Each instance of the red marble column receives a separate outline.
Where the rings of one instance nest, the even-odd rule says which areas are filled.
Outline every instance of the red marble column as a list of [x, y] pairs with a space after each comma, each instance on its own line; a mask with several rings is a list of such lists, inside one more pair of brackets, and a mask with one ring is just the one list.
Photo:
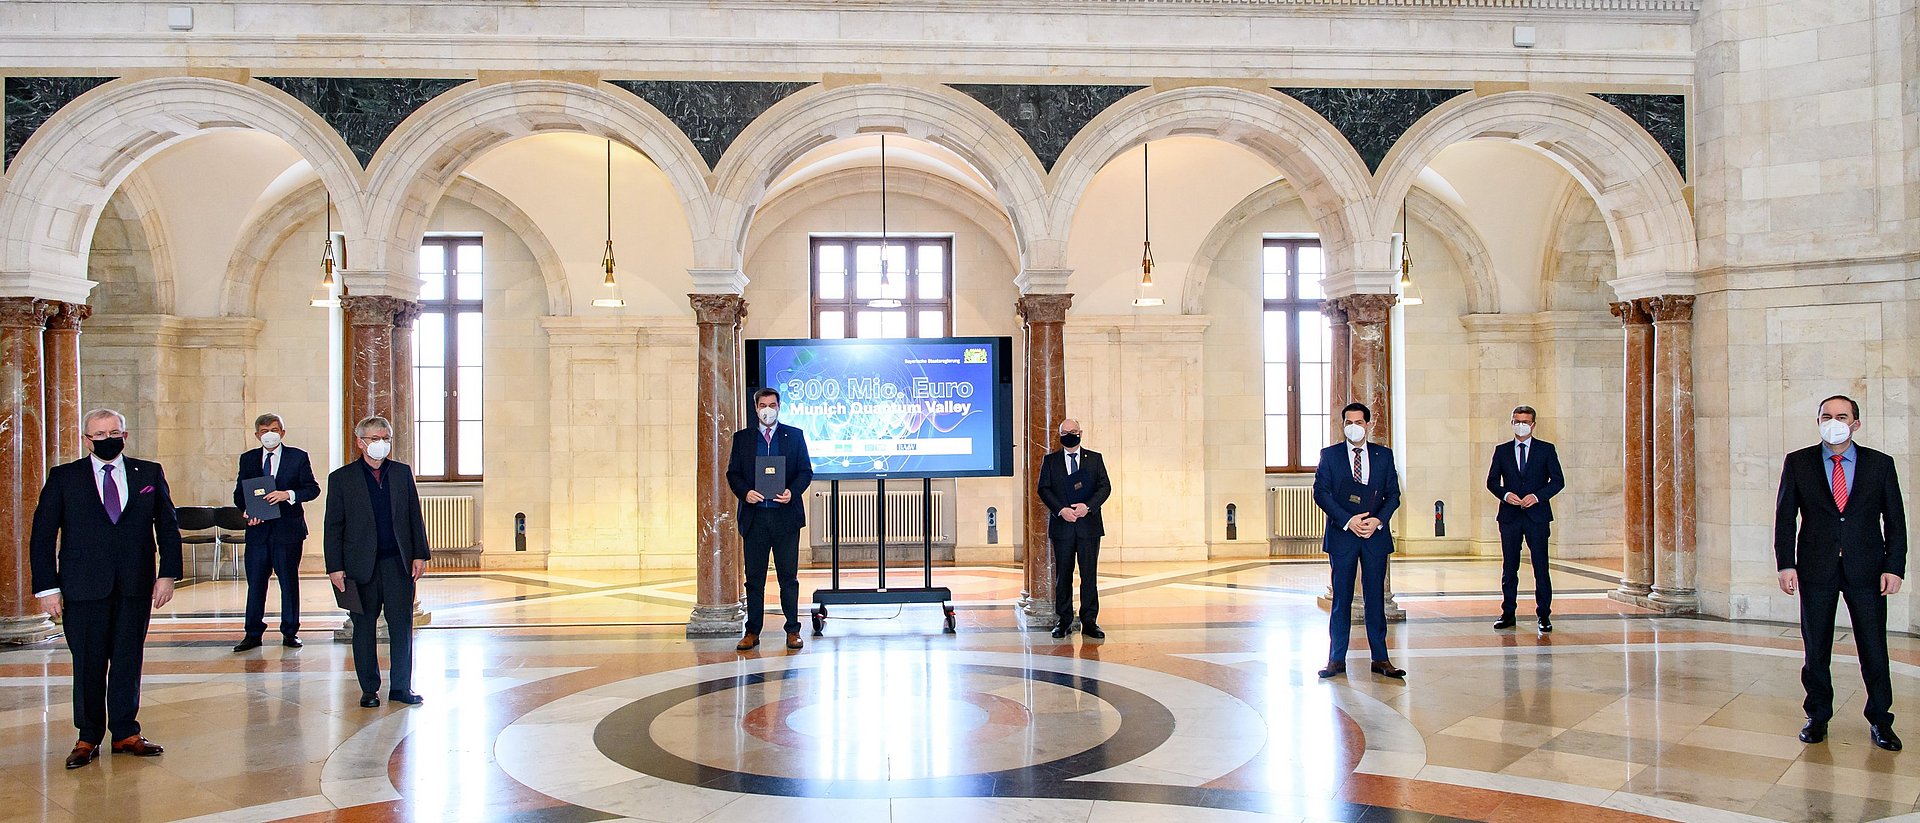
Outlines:
[[49, 466], [78, 459], [84, 455], [77, 433], [81, 430], [82, 402], [80, 376], [79, 336], [82, 322], [91, 315], [92, 309], [87, 304], [47, 301], [51, 309], [44, 336], [45, 399], [47, 462]]
[[[0, 390], [0, 570], [0, 643], [34, 643], [55, 635], [54, 624], [40, 608], [32, 590], [29, 557], [31, 521], [46, 473], [47, 435], [44, 426], [43, 339], [46, 319], [55, 309], [47, 302], [25, 297], [0, 297]], [[66, 434], [77, 443], [80, 431], [77, 424]]]
[[1024, 576], [1020, 605], [1029, 626], [1052, 627], [1059, 621], [1054, 610], [1054, 559], [1047, 533], [1048, 511], [1033, 490], [1045, 455], [1054, 449], [1059, 424], [1067, 416], [1064, 356], [1064, 320], [1072, 301], [1072, 294], [1026, 294], [1016, 300], [1016, 309], [1023, 322], [1026, 363], [1024, 462], [1021, 497], [1026, 499], [1023, 546]]
[[1699, 610], [1696, 588], [1694, 409], [1692, 378], [1692, 314], [1695, 297], [1691, 295], [1663, 295], [1649, 300], [1654, 325], [1653, 418], [1653, 518], [1655, 537], [1651, 604], [1671, 613], [1690, 613]]
[[696, 453], [696, 558], [697, 600], [686, 629], [689, 636], [738, 634], [744, 626], [744, 566], [736, 520], [736, 502], [725, 480], [732, 433], [740, 427], [743, 392], [740, 370], [740, 325], [748, 310], [743, 296], [735, 294], [692, 294], [688, 296], [696, 315], [698, 342]]
[[1622, 319], [1625, 339], [1623, 417], [1624, 564], [1619, 587], [1613, 594], [1615, 600], [1645, 604], [1653, 579], [1654, 546], [1653, 417], [1654, 332], [1648, 299], [1612, 303], [1611, 312]]
[[1351, 332], [1346, 311], [1337, 299], [1326, 301], [1323, 311], [1329, 321], [1331, 336], [1330, 346], [1329, 429], [1322, 444], [1302, 443], [1303, 449], [1341, 441], [1343, 425], [1341, 410], [1351, 399]]
[[[414, 465], [417, 452], [415, 424], [413, 418], [415, 411], [415, 378], [413, 353], [414, 323], [421, 311], [421, 304], [413, 301], [401, 301], [393, 316], [392, 347], [393, 370], [392, 379], [393, 413], [390, 418], [394, 428], [394, 457], [404, 463]], [[450, 473], [456, 470], [457, 455], [448, 455]], [[457, 425], [457, 421], [448, 420], [448, 425]]]
[[394, 390], [394, 370], [396, 359], [394, 344], [395, 317], [409, 301], [389, 296], [349, 296], [340, 298], [349, 328], [348, 383], [346, 390], [347, 425], [349, 429], [366, 417], [377, 415], [385, 417], [399, 426]]

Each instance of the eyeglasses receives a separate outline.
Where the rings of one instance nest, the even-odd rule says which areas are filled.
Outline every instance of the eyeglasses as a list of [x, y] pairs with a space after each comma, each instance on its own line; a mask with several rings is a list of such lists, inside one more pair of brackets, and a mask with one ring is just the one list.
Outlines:
[[391, 442], [393, 438], [389, 435], [387, 436], [369, 436], [359, 438], [370, 443], [373, 442]]
[[114, 430], [109, 432], [83, 435], [87, 440], [97, 441], [112, 438], [122, 438], [126, 436], [127, 432], [120, 430]]

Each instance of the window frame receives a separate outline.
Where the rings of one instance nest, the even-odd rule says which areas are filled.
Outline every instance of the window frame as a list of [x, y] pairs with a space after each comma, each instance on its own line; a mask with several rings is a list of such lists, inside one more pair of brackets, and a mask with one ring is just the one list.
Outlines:
[[[841, 235], [814, 235], [809, 237], [808, 254], [809, 337], [821, 339], [822, 312], [838, 311], [842, 313], [842, 339], [858, 339], [858, 311], [866, 308], [867, 300], [857, 297], [856, 254], [859, 247], [879, 247], [882, 239], [876, 236]], [[906, 271], [894, 276], [917, 278], [908, 283], [900, 307], [881, 310], [905, 312], [907, 325], [905, 339], [920, 339], [920, 315], [922, 311], [938, 310], [942, 312], [943, 326], [938, 337], [952, 337], [954, 333], [954, 292], [956, 277], [952, 234], [896, 236], [887, 238], [887, 246], [904, 247]], [[842, 246], [846, 270], [846, 285], [841, 299], [822, 299], [819, 294], [821, 249], [827, 246]], [[921, 247], [937, 244], [943, 248], [942, 297], [935, 299], [919, 298], [918, 263]]]
[[[446, 482], [451, 483], [484, 482], [484, 474], [460, 474], [460, 464], [459, 371], [462, 363], [458, 343], [458, 318], [464, 314], [475, 314], [481, 317], [483, 346], [485, 320], [484, 299], [459, 299], [457, 291], [458, 249], [466, 245], [481, 249], [481, 282], [484, 295], [486, 260], [485, 245], [481, 236], [465, 234], [434, 234], [423, 237], [421, 247], [438, 246], [443, 248], [441, 299], [420, 299], [420, 317], [432, 314], [443, 316], [444, 353], [441, 391], [443, 406], [443, 467], [447, 472], [437, 475], [417, 474], [416, 479], [422, 482]], [[416, 353], [411, 366], [415, 371], [415, 409], [410, 410], [414, 435], [417, 439], [423, 422], [418, 414], [421, 401], [429, 389], [418, 382], [418, 370], [422, 369]], [[413, 329], [413, 346], [420, 346], [421, 325], [417, 317]], [[414, 468], [418, 471], [420, 443], [416, 443]], [[484, 437], [484, 407], [479, 420]], [[480, 460], [485, 466], [484, 441]], [[484, 357], [481, 357], [482, 379], [484, 383]], [[429, 276], [425, 273], [418, 273], [424, 283]]]
[[[1266, 474], [1293, 475], [1314, 473], [1318, 466], [1303, 464], [1307, 446], [1303, 430], [1304, 420], [1300, 394], [1302, 364], [1301, 360], [1300, 327], [1302, 313], [1310, 311], [1326, 316], [1327, 299], [1323, 298], [1300, 298], [1300, 249], [1311, 247], [1322, 250], [1324, 268], [1324, 250], [1318, 237], [1269, 237], [1262, 239], [1259, 292], [1261, 296], [1262, 352], [1262, 433], [1267, 431], [1266, 419], [1275, 416], [1266, 406], [1264, 382], [1267, 364], [1273, 363], [1264, 349], [1266, 312], [1284, 312], [1287, 325], [1287, 398], [1286, 419], [1288, 463], [1281, 465], [1266, 465]], [[1265, 298], [1267, 271], [1266, 265], [1267, 249], [1286, 248], [1286, 298]], [[1328, 368], [1328, 389], [1331, 385], [1331, 363]], [[1267, 451], [1263, 442], [1263, 463]], [[1332, 415], [1331, 407], [1324, 412]]]

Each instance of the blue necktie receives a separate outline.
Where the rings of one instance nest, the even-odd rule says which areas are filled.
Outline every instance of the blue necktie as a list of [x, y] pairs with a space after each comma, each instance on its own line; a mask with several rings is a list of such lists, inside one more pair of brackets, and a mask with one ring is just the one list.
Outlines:
[[1518, 444], [1519, 452], [1519, 469], [1522, 474], [1526, 473], [1527, 461], [1527, 444], [1523, 442]]

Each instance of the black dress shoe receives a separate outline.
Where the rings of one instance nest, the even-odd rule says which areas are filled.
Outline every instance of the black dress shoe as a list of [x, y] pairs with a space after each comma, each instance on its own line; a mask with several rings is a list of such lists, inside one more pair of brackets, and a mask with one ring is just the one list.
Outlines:
[[400, 703], [410, 705], [421, 705], [424, 701], [424, 697], [414, 692], [408, 691], [406, 692], [389, 692], [388, 697], [389, 701], [396, 703]]
[[1104, 630], [1093, 624], [1085, 624], [1082, 628], [1082, 634], [1086, 637], [1097, 640], [1104, 640], [1106, 636]]
[[1064, 639], [1068, 633], [1068, 625], [1063, 622], [1056, 625], [1050, 632], [1051, 637], [1057, 639]]
[[1511, 629], [1516, 626], [1516, 621], [1514, 617], [1510, 615], [1504, 615], [1493, 624], [1493, 629], [1500, 630]]
[[1374, 673], [1391, 678], [1398, 679], [1404, 679], [1406, 675], [1405, 671], [1396, 667], [1389, 661], [1374, 661], [1371, 665], [1371, 669]]
[[1818, 744], [1825, 741], [1827, 734], [1827, 722], [1811, 720], [1809, 719], [1797, 736], [1804, 744]]
[[261, 639], [257, 637], [247, 637], [233, 647], [233, 652], [238, 653], [248, 651], [262, 646], [263, 644]]
[[1897, 752], [1902, 750], [1902, 743], [1900, 739], [1894, 732], [1891, 725], [1870, 724], [1870, 735], [1874, 745], [1884, 750]]
[[283, 640], [283, 646], [290, 648], [301, 648], [305, 645], [300, 639], [295, 636], [286, 636]]
[[1346, 664], [1341, 661], [1329, 661], [1327, 665], [1318, 672], [1318, 676], [1323, 679], [1335, 677], [1346, 673]]
[[1550, 618], [1543, 617], [1538, 620], [1538, 631], [1541, 633], [1551, 633], [1554, 629]]
[[380, 704], [379, 697], [373, 693], [363, 693], [359, 703], [360, 707], [365, 708], [377, 708]]

